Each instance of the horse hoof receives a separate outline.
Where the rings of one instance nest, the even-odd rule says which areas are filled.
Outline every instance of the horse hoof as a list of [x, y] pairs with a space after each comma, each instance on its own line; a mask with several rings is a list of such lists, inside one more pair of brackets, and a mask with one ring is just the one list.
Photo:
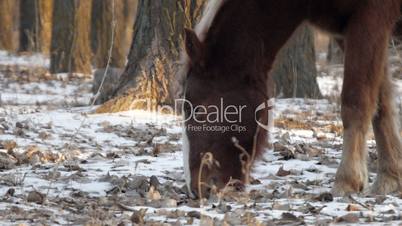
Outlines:
[[378, 173], [376, 181], [375, 181], [370, 190], [371, 195], [372, 194], [379, 195], [385, 195], [396, 192], [402, 193], [402, 178], [396, 178], [395, 176], [391, 176], [386, 173]]
[[332, 191], [332, 195], [339, 197], [343, 196], [347, 196], [351, 194], [362, 193], [367, 188], [368, 182], [368, 176], [367, 169], [364, 164], [354, 164], [355, 168], [346, 167], [343, 163], [338, 169], [336, 176], [334, 185]]

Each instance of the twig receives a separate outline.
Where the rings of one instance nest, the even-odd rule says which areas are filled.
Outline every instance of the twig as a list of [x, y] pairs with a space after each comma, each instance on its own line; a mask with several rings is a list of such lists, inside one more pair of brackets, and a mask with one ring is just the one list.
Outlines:
[[105, 71], [100, 85], [93, 99], [91, 106], [95, 106], [94, 105], [100, 94], [101, 88], [102, 90], [107, 74], [108, 76], [108, 71], [109, 69], [112, 56], [113, 49], [115, 36], [115, 30], [117, 22], [116, 23], [115, 16], [115, 0], [113, 0], [112, 3], [112, 27], [111, 40], [111, 44], [109, 50], [109, 54], [107, 63]]
[[[245, 150], [245, 148], [240, 145], [238, 140], [236, 138], [232, 138], [232, 142], [233, 142], [235, 147], [239, 149], [242, 153], [239, 156], [240, 161], [242, 165], [242, 173], [244, 174], [245, 178], [245, 183], [248, 184], [249, 182], [249, 162], [251, 162], [251, 158], [252, 158], [249, 153]], [[245, 161], [244, 159], [245, 157]]]
[[116, 202], [115, 204], [124, 211], [128, 211], [133, 212], [137, 210], [132, 207], [127, 206], [123, 204], [119, 203]]
[[202, 156], [202, 158], [198, 174], [198, 189], [200, 204], [200, 206], [203, 206], [202, 187], [203, 186], [209, 187], [210, 186], [206, 183], [202, 182], [202, 172], [204, 168], [204, 166], [208, 166], [210, 168], [214, 162], [214, 158], [212, 153], [208, 152]]
[[251, 170], [253, 163], [255, 160], [257, 149], [258, 136], [260, 131], [260, 127], [258, 125], [256, 131], [256, 132], [253, 138], [253, 144], [252, 151], [251, 155], [247, 152], [245, 148], [240, 145], [238, 140], [234, 137], [232, 139], [233, 144], [234, 142], [235, 147], [239, 149], [242, 152], [239, 157], [242, 164], [242, 171], [245, 177], [245, 184], [250, 184], [250, 178]]
[[364, 208], [369, 209], [367, 210], [371, 210], [373, 209], [363, 203], [359, 202], [359, 201], [352, 197], [352, 195], [349, 195], [348, 198], [353, 202], [363, 207]]

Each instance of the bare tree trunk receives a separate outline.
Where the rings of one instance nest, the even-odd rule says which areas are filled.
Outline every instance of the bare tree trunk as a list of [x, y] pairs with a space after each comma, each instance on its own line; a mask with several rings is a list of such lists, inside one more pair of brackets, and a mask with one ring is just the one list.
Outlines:
[[[95, 55], [95, 66], [97, 69], [94, 74], [93, 87], [93, 92], [95, 95], [95, 104], [102, 104], [111, 98], [119, 84], [119, 80], [120, 78], [127, 60], [127, 56], [129, 52], [129, 47], [131, 43], [133, 34], [133, 28], [138, 6], [138, 0], [111, 0], [107, 1], [103, 0], [94, 0], [92, 11], [92, 27], [91, 38], [92, 50]], [[110, 50], [112, 50], [110, 59], [109, 60]], [[112, 45], [112, 40], [113, 38], [113, 47]]]
[[183, 35], [184, 27], [192, 27], [197, 18], [201, 15], [202, 10], [205, 0], [185, 0], [181, 1], [171, 0], [139, 0], [138, 13], [135, 25], [133, 40], [125, 70], [120, 80], [120, 83], [116, 91], [116, 98], [106, 103], [98, 109], [98, 112], [114, 112], [126, 110], [133, 108], [143, 108], [147, 107], [147, 103], [138, 100], [148, 100], [152, 107], [168, 104], [172, 104], [177, 86], [174, 76], [177, 69], [181, 46], [183, 41]]
[[114, 37], [112, 51], [112, 55], [110, 61], [110, 67], [121, 68], [125, 67], [126, 60], [129, 50], [128, 46], [131, 44], [133, 27], [137, 8], [138, 0], [93, 0], [92, 13], [92, 30], [91, 34], [92, 44], [92, 49], [95, 55], [95, 68], [105, 68], [108, 61], [109, 52], [112, 42], [112, 29], [114, 29]]
[[[129, 47], [130, 46], [133, 39], [134, 27], [138, 12], [138, 10], [139, 0], [123, 0], [126, 7], [124, 9], [125, 21], [129, 21], [124, 30], [125, 32], [126, 38], [124, 39], [128, 40]], [[125, 48], [127, 49], [127, 56], [130, 50], [129, 48]]]
[[91, 12], [91, 8], [92, 0], [54, 0], [52, 33], [51, 52], [51, 64], [50, 68], [52, 73], [78, 73], [91, 74], [91, 53], [89, 37], [90, 36]]
[[41, 52], [49, 55], [50, 48], [52, 27], [52, 22], [53, 0], [20, 0], [20, 46], [19, 51], [28, 51]]
[[11, 52], [15, 52], [18, 48], [18, 39], [19, 31], [18, 33], [19, 21], [19, 0], [0, 0], [0, 49], [6, 50]]
[[276, 85], [276, 93], [279, 97], [290, 98], [294, 97], [305, 98], [321, 98], [322, 96], [316, 80], [317, 74], [314, 44], [314, 35], [310, 27], [306, 25], [302, 25], [295, 33], [278, 55], [276, 64], [275, 64], [271, 74], [274, 78]]
[[329, 41], [328, 47], [327, 62], [330, 64], [343, 64], [344, 60], [344, 56], [343, 52], [335, 38], [330, 38], [330, 43]]

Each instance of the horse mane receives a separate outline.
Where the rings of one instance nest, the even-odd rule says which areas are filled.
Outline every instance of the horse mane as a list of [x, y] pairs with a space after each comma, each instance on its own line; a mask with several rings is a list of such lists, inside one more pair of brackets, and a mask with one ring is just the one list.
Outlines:
[[205, 8], [204, 9], [203, 14], [200, 21], [195, 27], [195, 31], [200, 41], [204, 41], [209, 30], [216, 16], [224, 4], [227, 0], [209, 0]]
[[[228, 0], [209, 0], [205, 6], [203, 10], [203, 14], [200, 20], [197, 24], [194, 30], [200, 41], [205, 41], [209, 30], [216, 16], [222, 7]], [[182, 88], [188, 72], [190, 68], [190, 61], [189, 57], [183, 47], [180, 56], [180, 67], [177, 74], [177, 78], [180, 83], [181, 87], [179, 87], [180, 91], [178, 92], [182, 92]]]

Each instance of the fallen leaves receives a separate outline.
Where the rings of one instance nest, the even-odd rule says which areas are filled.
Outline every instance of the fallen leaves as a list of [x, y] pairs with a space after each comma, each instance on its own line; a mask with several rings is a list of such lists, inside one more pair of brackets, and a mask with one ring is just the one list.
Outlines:
[[[0, 115], [0, 135], [5, 135], [9, 141], [0, 141], [0, 161], [0, 185], [4, 187], [2, 201], [10, 207], [0, 210], [0, 218], [19, 223], [21, 219], [30, 222], [49, 224], [62, 224], [53, 220], [63, 220], [72, 225], [95, 225], [99, 224], [118, 225], [143, 224], [148, 225], [175, 225], [204, 223], [206, 225], [327, 225], [338, 222], [349, 224], [371, 221], [384, 222], [397, 219], [401, 203], [392, 196], [380, 196], [373, 198], [358, 198], [361, 203], [371, 207], [375, 206], [375, 211], [369, 210], [350, 200], [334, 198], [328, 191], [332, 185], [335, 171], [340, 159], [342, 126], [333, 110], [332, 105], [318, 101], [297, 100], [294, 105], [302, 111], [286, 110], [291, 117], [277, 119], [277, 133], [273, 135], [275, 151], [263, 156], [264, 171], [256, 171], [253, 175], [256, 179], [243, 191], [232, 189], [228, 192], [217, 195], [206, 201], [200, 210], [200, 200], [189, 199], [184, 180], [181, 156], [180, 132], [170, 132], [177, 129], [174, 125], [130, 122], [137, 120], [134, 116], [126, 116], [114, 115], [109, 118], [101, 115], [82, 115], [74, 109], [70, 110], [51, 111], [52, 121], [41, 123], [42, 116], [48, 116], [47, 112], [36, 112], [35, 108], [28, 110], [33, 115], [29, 116], [19, 113], [14, 117]], [[73, 140], [71, 136], [77, 130], [68, 122], [59, 122], [66, 119], [76, 122], [84, 118], [89, 121]], [[39, 210], [26, 210], [24, 206], [36, 206], [36, 203], [42, 203]], [[290, 104], [286, 101], [280, 100], [281, 104], [288, 109]], [[376, 145], [372, 145], [370, 155], [375, 159], [373, 153]], [[353, 215], [342, 215], [348, 210]]]
[[201, 213], [198, 211], [191, 211], [187, 213], [187, 216], [193, 218], [200, 219], [201, 217]]
[[6, 193], [5, 195], [6, 197], [10, 197], [14, 196], [15, 192], [15, 189], [13, 188], [9, 188]]
[[132, 216], [131, 214], [131, 218], [130, 218], [132, 223], [142, 225], [145, 223], [144, 217], [145, 217], [147, 210], [148, 209], [141, 209], [139, 210], [134, 210]]
[[65, 156], [62, 154], [58, 152], [54, 152], [43, 150], [42, 150], [37, 146], [33, 145], [28, 147], [26, 151], [22, 154], [19, 154], [15, 153], [15, 157], [19, 160], [19, 164], [25, 164], [29, 163], [29, 164], [33, 165], [41, 163], [50, 163], [48, 162], [55, 163], [62, 162], [65, 160]]
[[274, 145], [274, 151], [278, 153], [282, 157], [278, 160], [283, 160], [287, 161], [293, 159], [298, 159], [304, 161], [308, 161], [322, 156], [324, 152], [320, 149], [306, 144], [298, 144], [290, 145], [292, 144], [287, 144], [282, 141], [283, 142], [275, 142]]
[[38, 204], [43, 204], [45, 201], [45, 197], [47, 197], [43, 194], [37, 191], [31, 191], [30, 193], [29, 191], [27, 198], [27, 202], [32, 202]]
[[291, 175], [291, 171], [285, 170], [284, 170], [283, 166], [281, 166], [276, 174], [276, 176], [283, 177], [287, 177], [285, 176]]
[[305, 221], [303, 219], [303, 217], [298, 217], [292, 213], [288, 212], [283, 212], [281, 218], [278, 223], [282, 225], [288, 225], [293, 223], [304, 224], [301, 222]]
[[159, 191], [156, 190], [155, 187], [151, 186], [147, 194], [147, 199], [152, 200], [152, 201], [159, 200], [161, 199], [161, 195], [160, 195]]
[[359, 214], [351, 213], [344, 215], [340, 217], [336, 218], [335, 222], [338, 223], [358, 223], [360, 218]]
[[18, 161], [18, 160], [11, 155], [8, 154], [3, 152], [0, 152], [0, 170], [9, 170], [14, 168]]
[[13, 140], [7, 140], [0, 143], [0, 149], [4, 149], [8, 151], [12, 151], [13, 150], [17, 147], [17, 143]]
[[355, 211], [361, 211], [361, 210], [360, 206], [353, 204], [349, 204], [346, 209], [346, 211], [354, 212]]
[[279, 128], [286, 129], [296, 129], [311, 130], [312, 128], [309, 124], [304, 121], [292, 118], [281, 118], [275, 120], [275, 126]]
[[323, 192], [325, 193], [322, 193], [318, 196], [314, 198], [314, 200], [322, 202], [332, 202], [334, 199], [332, 194], [328, 192]]

